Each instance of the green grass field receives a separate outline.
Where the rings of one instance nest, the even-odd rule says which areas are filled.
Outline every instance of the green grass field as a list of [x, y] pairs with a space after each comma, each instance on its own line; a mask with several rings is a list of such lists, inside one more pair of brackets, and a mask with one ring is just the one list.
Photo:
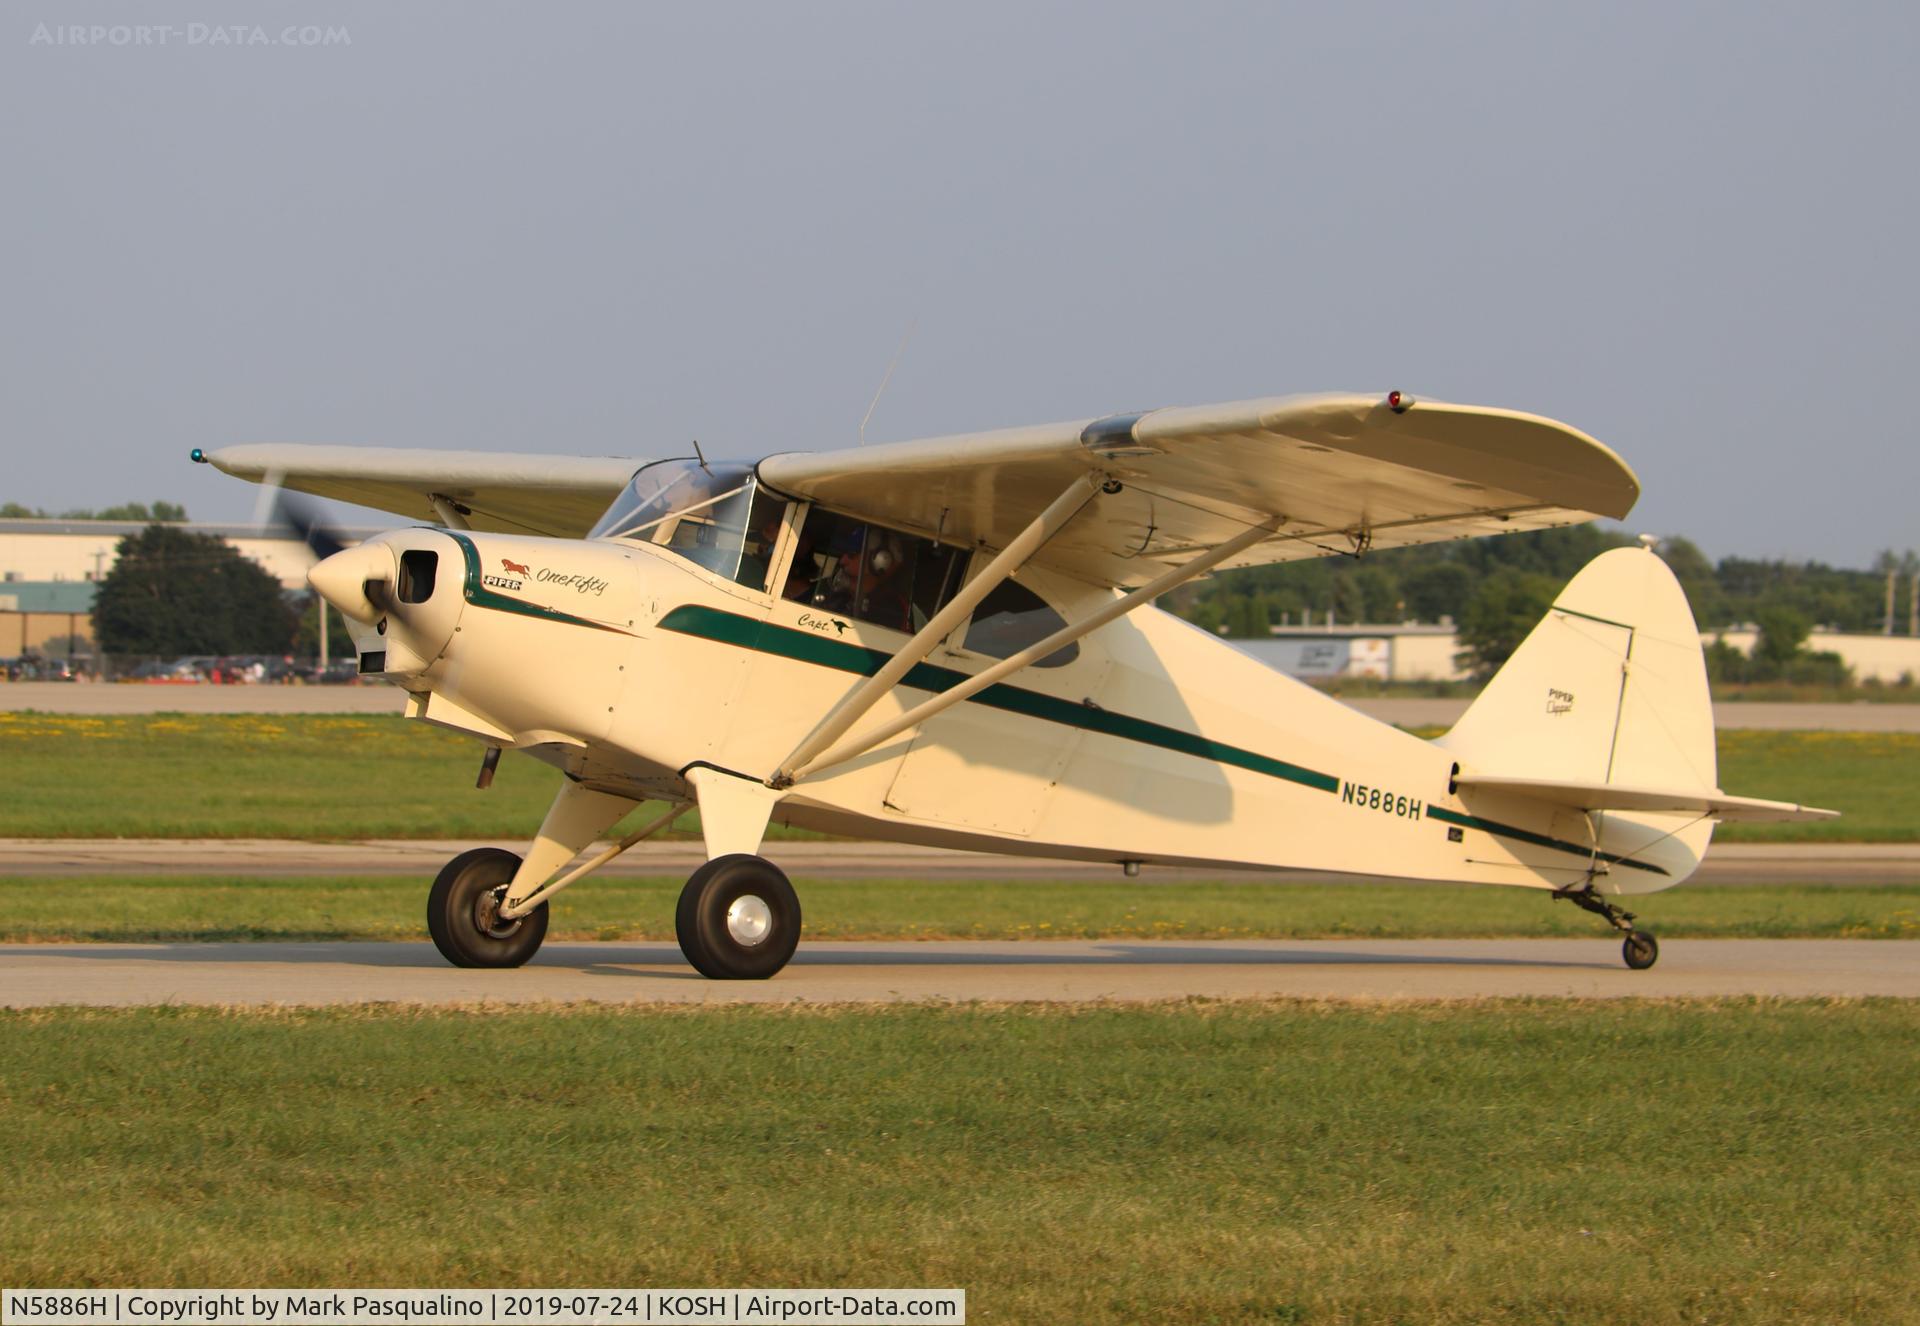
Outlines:
[[[398, 718], [366, 716], [160, 715], [94, 717], [0, 712], [0, 837], [278, 837], [347, 839], [369, 837], [531, 837], [553, 793], [559, 774], [522, 756], [503, 759], [494, 788], [483, 793], [473, 787], [481, 747], [469, 739]], [[1730, 826], [1722, 840], [1913, 841], [1920, 833], [1911, 793], [1920, 785], [1920, 734], [1728, 731], [1719, 737], [1722, 785], [1738, 793], [1829, 806], [1846, 812], [1841, 820], [1815, 824]]]
[[[811, 939], [1422, 938], [1600, 936], [1608, 933], [1598, 919], [1536, 891], [1467, 886], [1180, 883], [841, 880], [800, 878], [797, 882]], [[423, 938], [427, 880], [404, 877], [149, 877], [0, 878], [0, 942], [419, 940]], [[1920, 885], [1856, 886], [1759, 885], [1672, 891], [1631, 902], [1643, 926], [1665, 937], [1803, 937], [1920, 938]], [[549, 935], [555, 939], [674, 940], [673, 911], [684, 880], [598, 875], [553, 902]]]
[[1920, 1242], [1913, 1238], [1920, 1003], [1635, 1002], [1372, 1006], [1259, 1003], [1003, 1008], [231, 1012], [183, 1009], [0, 1013], [0, 1094], [9, 1130], [0, 1183], [0, 1282], [31, 1285], [964, 1286], [974, 1322], [1893, 1322], [1919, 1320]]

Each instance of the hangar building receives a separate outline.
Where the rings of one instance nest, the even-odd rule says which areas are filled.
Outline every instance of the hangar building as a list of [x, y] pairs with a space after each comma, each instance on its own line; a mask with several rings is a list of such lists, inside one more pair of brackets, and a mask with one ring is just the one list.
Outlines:
[[[65, 656], [64, 643], [74, 634], [89, 639], [94, 584], [115, 564], [119, 540], [142, 531], [149, 522], [14, 518], [0, 518], [0, 657], [13, 657], [29, 652]], [[315, 559], [305, 543], [282, 528], [248, 525], [186, 523], [179, 527], [191, 532], [220, 538], [271, 573], [288, 592], [306, 589], [305, 574]], [[376, 532], [364, 529], [347, 531], [349, 542]], [[91, 646], [82, 642], [79, 652], [86, 653]]]

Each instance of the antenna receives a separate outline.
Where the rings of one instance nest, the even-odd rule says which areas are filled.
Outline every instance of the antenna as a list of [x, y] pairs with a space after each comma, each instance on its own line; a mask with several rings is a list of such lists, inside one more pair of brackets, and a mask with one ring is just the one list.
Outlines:
[[697, 460], [701, 468], [711, 474], [711, 468], [706, 461], [697, 438], [692, 440], [692, 444], [695, 451]]
[[860, 424], [858, 435], [858, 445], [864, 446], [864, 435], [865, 429], [900, 360], [916, 328], [916, 324], [910, 323]]

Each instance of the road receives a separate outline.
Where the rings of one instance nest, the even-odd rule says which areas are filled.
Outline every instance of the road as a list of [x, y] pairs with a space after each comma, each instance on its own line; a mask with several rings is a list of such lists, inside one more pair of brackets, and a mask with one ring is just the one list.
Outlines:
[[[390, 840], [333, 843], [262, 839], [0, 839], [0, 874], [31, 876], [211, 874], [228, 875], [407, 875], [429, 880], [448, 859], [472, 846], [493, 845], [524, 852], [525, 842]], [[1075, 879], [1117, 882], [1123, 878], [1114, 865], [1024, 858], [872, 842], [773, 841], [764, 850], [795, 878], [1012, 879]], [[1774, 882], [1901, 883], [1920, 881], [1920, 844], [1732, 844], [1716, 846], [1687, 886]], [[700, 843], [683, 841], [641, 843], [605, 868], [609, 874], [685, 876], [705, 860]], [[1251, 883], [1329, 881], [1361, 885], [1365, 878], [1299, 871], [1245, 872], [1147, 867], [1138, 879], [1145, 884], [1233, 878]]]
[[1920, 940], [1675, 940], [1650, 972], [1627, 971], [1611, 939], [1511, 940], [891, 942], [804, 944], [787, 971], [768, 982], [712, 982], [694, 975], [671, 944], [551, 943], [525, 969], [465, 972], [446, 966], [429, 945], [418, 943], [95, 945], [0, 946], [0, 1006], [91, 1005], [267, 1005], [538, 1003], [554, 1001], [673, 1004], [953, 1001], [1140, 1001], [1194, 997], [1410, 998], [1699, 996], [1920, 997]]
[[[388, 686], [218, 686], [201, 684], [119, 685], [25, 682], [0, 685], [0, 709], [96, 715], [179, 711], [193, 713], [400, 713], [404, 700], [403, 692]], [[1920, 732], [1920, 704], [1792, 704], [1754, 702], [1715, 705], [1717, 727], [1783, 730], [1802, 729], [1889, 732]], [[1376, 718], [1404, 726], [1450, 726], [1466, 708], [1465, 699], [1350, 699], [1351, 706]]]

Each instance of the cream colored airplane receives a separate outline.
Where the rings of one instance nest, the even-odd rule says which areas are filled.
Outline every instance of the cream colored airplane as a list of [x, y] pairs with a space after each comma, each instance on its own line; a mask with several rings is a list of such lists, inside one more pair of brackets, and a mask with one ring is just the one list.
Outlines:
[[[800, 904], [785, 874], [759, 854], [769, 822], [857, 837], [1119, 865], [1285, 868], [1534, 887], [1598, 913], [1623, 933], [1627, 966], [1650, 967], [1658, 947], [1615, 899], [1679, 884], [1700, 864], [1716, 820], [1802, 819], [1833, 813], [1722, 793], [1700, 639], [1680, 586], [1648, 547], [1608, 551], [1586, 566], [1450, 733], [1430, 742], [1368, 718], [1151, 605], [1159, 594], [1218, 569], [1559, 526], [1629, 512], [1638, 480], [1610, 449], [1570, 427], [1532, 415], [1391, 394], [1278, 397], [828, 452], [772, 454], [755, 465], [281, 445], [193, 453], [226, 473], [435, 522], [382, 535], [320, 561], [310, 583], [350, 621], [362, 671], [405, 689], [408, 715], [479, 739], [484, 787], [504, 749], [554, 765], [566, 778], [525, 857], [482, 848], [451, 860], [430, 889], [428, 925], [439, 950], [456, 966], [518, 966], [541, 946], [550, 898], [697, 804], [708, 861], [686, 883], [675, 917], [684, 956], [709, 978], [769, 978], [788, 962], [802, 933]], [[584, 862], [577, 860], [643, 800], [670, 805]]]

